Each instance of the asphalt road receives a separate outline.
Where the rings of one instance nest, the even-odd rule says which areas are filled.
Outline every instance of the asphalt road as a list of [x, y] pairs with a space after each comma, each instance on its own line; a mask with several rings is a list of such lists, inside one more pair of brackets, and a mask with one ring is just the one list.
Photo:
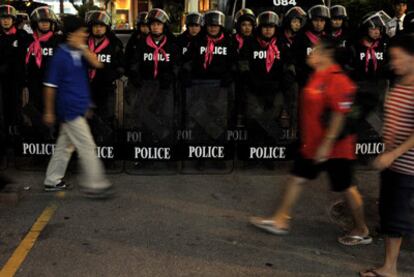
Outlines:
[[[267, 215], [274, 209], [286, 178], [287, 168], [283, 167], [274, 171], [238, 170], [229, 175], [179, 175], [159, 176], [109, 175], [117, 189], [117, 197], [106, 201], [93, 201], [82, 197], [76, 188], [76, 179], [74, 175], [67, 178], [75, 187], [60, 198], [55, 194], [42, 192], [42, 172], [25, 172], [13, 170], [7, 172], [15, 177], [21, 186], [30, 186], [30, 190], [24, 192], [24, 198], [15, 206], [0, 205], [0, 268], [5, 265], [44, 209], [52, 203], [57, 204], [57, 209], [14, 276], [54, 277], [60, 276], [253, 276], [357, 276], [356, 272], [381, 263], [383, 252], [383, 241], [377, 235], [374, 243], [368, 246], [346, 247], [338, 244], [335, 238], [343, 232], [339, 227], [331, 222], [327, 214], [328, 206], [338, 197], [328, 191], [325, 176], [308, 185], [295, 211], [291, 235], [283, 237], [272, 236], [248, 225], [248, 217], [252, 215]], [[376, 201], [378, 183], [376, 172], [363, 170], [356, 173], [367, 204], [367, 215], [373, 234], [377, 224]], [[400, 259], [401, 276], [414, 276], [414, 242], [405, 242]]]

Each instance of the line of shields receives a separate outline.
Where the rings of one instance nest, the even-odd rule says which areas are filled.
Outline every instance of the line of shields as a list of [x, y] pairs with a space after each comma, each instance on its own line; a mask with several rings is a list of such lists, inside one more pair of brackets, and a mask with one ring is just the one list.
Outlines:
[[[219, 80], [194, 80], [185, 88], [178, 85], [172, 85], [168, 88], [162, 88], [157, 81], [143, 81], [140, 87], [135, 87], [125, 79], [117, 80], [112, 94], [108, 94], [104, 102], [106, 107], [97, 107], [88, 115], [90, 127], [97, 146], [96, 153], [103, 161], [108, 173], [124, 172], [137, 175], [200, 174], [227, 174], [236, 169], [247, 169], [273, 171], [279, 168], [283, 161], [292, 160], [297, 146], [297, 110], [298, 96], [297, 89], [292, 92], [290, 105], [286, 106], [282, 93], [270, 85], [266, 89], [241, 87], [233, 84], [225, 87], [221, 86]], [[15, 166], [21, 170], [44, 170], [54, 150], [54, 145], [59, 132], [58, 127], [48, 128], [42, 124], [42, 113], [34, 106], [29, 104], [22, 109], [17, 130], [13, 135], [15, 158]], [[359, 135], [360, 141], [356, 147], [356, 152], [364, 162], [384, 150], [380, 138], [381, 112], [379, 108], [367, 117]], [[75, 153], [70, 164], [70, 170], [77, 172], [77, 157]], [[286, 111], [289, 116], [288, 123], [280, 121], [280, 115]]]

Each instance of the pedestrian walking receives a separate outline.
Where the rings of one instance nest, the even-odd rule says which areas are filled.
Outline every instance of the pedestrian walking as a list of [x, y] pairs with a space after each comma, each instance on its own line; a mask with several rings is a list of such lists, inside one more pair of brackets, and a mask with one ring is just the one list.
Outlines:
[[299, 196], [305, 182], [315, 179], [322, 171], [326, 171], [330, 179], [331, 189], [336, 192], [341, 192], [346, 199], [348, 203], [354, 219], [355, 225], [349, 233], [337, 239], [341, 244], [348, 245], [368, 244], [372, 242], [364, 217], [362, 197], [354, 184], [352, 164], [355, 157], [355, 135], [348, 135], [343, 138], [339, 137], [344, 123], [345, 115], [350, 112], [356, 88], [354, 84], [343, 72], [341, 68], [334, 59], [335, 55], [335, 42], [327, 39], [321, 39], [315, 46], [308, 59], [308, 64], [314, 71], [301, 94], [300, 113], [301, 118], [300, 125], [300, 140], [301, 144], [298, 156], [295, 161], [287, 187], [282, 199], [281, 204], [273, 216], [266, 218], [253, 217], [250, 222], [257, 227], [274, 234], [288, 234], [290, 227], [291, 211]]
[[391, 42], [389, 51], [391, 67], [398, 78], [395, 84], [386, 96], [385, 105], [383, 136], [386, 147], [385, 152], [374, 161], [374, 166], [381, 171], [380, 176], [380, 197], [379, 201], [380, 229], [385, 236], [385, 258], [383, 264], [375, 269], [370, 269], [360, 273], [362, 277], [381, 276], [397, 276], [397, 263], [403, 238], [414, 234], [414, 104], [414, 37], [410, 35], [398, 36]]
[[85, 118], [91, 103], [88, 76], [88, 64], [96, 69], [104, 67], [98, 60], [95, 54], [88, 49], [87, 42], [87, 30], [82, 20], [75, 16], [68, 16], [63, 19], [63, 30], [65, 41], [57, 50], [50, 62], [44, 85], [45, 109], [43, 118], [46, 125], [51, 126], [56, 122], [55, 109], [60, 123], [60, 131], [54, 153], [49, 163], [44, 184], [45, 191], [52, 191], [65, 190], [67, 186], [63, 179], [73, 151], [77, 151], [85, 177], [81, 183], [82, 190], [88, 197], [106, 197], [112, 194], [112, 186], [105, 177], [102, 163], [97, 157], [95, 151], [96, 146], [89, 127]]

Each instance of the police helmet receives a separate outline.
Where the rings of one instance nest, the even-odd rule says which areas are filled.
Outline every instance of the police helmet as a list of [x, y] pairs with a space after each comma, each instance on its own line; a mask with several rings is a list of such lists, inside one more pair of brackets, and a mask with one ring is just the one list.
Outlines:
[[192, 13], [189, 13], [186, 17], [186, 18], [185, 22], [186, 26], [195, 25], [202, 25], [202, 22], [203, 18], [201, 14], [196, 12]]
[[143, 24], [144, 25], [148, 23], [147, 20], [147, 18], [148, 12], [140, 12], [137, 17], [136, 21], [136, 25], [138, 26]]
[[237, 27], [238, 26], [244, 21], [251, 21], [255, 26], [256, 21], [256, 17], [254, 13], [251, 9], [244, 8], [244, 9], [239, 10], [236, 14], [234, 19], [234, 23]]
[[404, 33], [414, 33], [414, 11], [411, 11], [406, 14], [406, 15], [403, 22]]
[[221, 11], [215, 10], [210, 10], [212, 11], [207, 11], [204, 15], [204, 22], [205, 26], [212, 25], [216, 25], [222, 27], [224, 27], [225, 23], [225, 15]]
[[30, 19], [32, 23], [36, 23], [42, 21], [48, 21], [52, 23], [56, 23], [58, 22], [58, 18], [51, 8], [47, 6], [43, 6], [35, 9], [30, 15]]
[[330, 14], [331, 18], [337, 18], [344, 19], [344, 20], [348, 18], [348, 16], [347, 11], [345, 7], [341, 5], [335, 5], [330, 8]]
[[155, 8], [150, 11], [149, 12], [146, 18], [147, 18], [148, 25], [155, 21], [158, 21], [164, 24], [168, 24], [170, 21], [170, 19], [167, 13], [163, 10], [158, 8]]
[[11, 18], [16, 19], [17, 15], [17, 11], [16, 10], [13, 6], [9, 5], [1, 5], [0, 8], [0, 18], [3, 17], [13, 17]]
[[271, 11], [267, 11], [260, 13], [257, 18], [257, 25], [260, 26], [264, 26], [269, 25], [278, 26], [280, 21], [279, 17], [275, 12]]
[[315, 5], [308, 10], [308, 16], [310, 20], [314, 20], [312, 19], [319, 18], [330, 19], [330, 11], [328, 7], [324, 5]]
[[306, 17], [307, 15], [305, 11], [301, 8], [297, 6], [295, 6], [288, 10], [284, 15], [284, 17], [283, 22], [285, 26], [289, 26], [292, 20], [296, 18], [300, 20], [301, 22], [301, 27], [304, 27], [306, 23]]
[[105, 11], [99, 10], [92, 10], [94, 11], [89, 11], [86, 15], [86, 24], [92, 26], [90, 25], [100, 24], [110, 27], [111, 25], [111, 18], [109, 14]]
[[380, 28], [382, 29], [387, 27], [388, 23], [391, 19], [391, 17], [383, 11], [381, 11], [383, 10], [375, 12], [371, 12], [363, 16], [361, 24], [363, 28]]

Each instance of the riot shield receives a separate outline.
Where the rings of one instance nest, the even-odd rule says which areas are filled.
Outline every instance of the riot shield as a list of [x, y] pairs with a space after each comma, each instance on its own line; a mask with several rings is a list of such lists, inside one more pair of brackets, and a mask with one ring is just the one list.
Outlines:
[[357, 136], [358, 138], [355, 151], [358, 158], [361, 162], [369, 162], [376, 156], [384, 151], [384, 145], [382, 142], [382, 129], [383, 123], [385, 95], [390, 83], [386, 80], [371, 80], [367, 81], [357, 82], [358, 90], [355, 99], [355, 104], [360, 108], [360, 119], [357, 125]]
[[124, 147], [124, 155], [127, 160], [125, 164], [125, 169], [127, 173], [132, 174], [144, 175], [161, 174], [176, 174], [178, 169], [178, 165], [175, 147], [176, 145], [177, 119], [177, 107], [174, 83], [167, 88], [161, 87], [159, 81], [142, 81], [140, 87], [136, 87], [129, 83], [124, 96], [124, 107], [123, 111], [124, 117], [124, 131], [122, 136], [122, 140]]
[[237, 154], [239, 162], [238, 165], [241, 169], [260, 170], [273, 170], [277, 168], [277, 162], [287, 160], [290, 156], [290, 146], [293, 138], [290, 133], [291, 126], [283, 126], [280, 120], [280, 115], [283, 109], [288, 109], [293, 116], [295, 112], [291, 110], [296, 106], [285, 107], [285, 102], [283, 96], [277, 83], [262, 83], [260, 84], [246, 86], [246, 118], [245, 139], [237, 143]]
[[17, 127], [10, 133], [13, 137], [14, 147], [16, 159], [16, 167], [21, 170], [37, 170], [41, 171], [46, 169], [50, 156], [53, 154], [54, 146], [58, 133], [58, 125], [51, 127], [44, 125], [43, 120], [43, 106], [42, 87], [37, 84], [32, 84], [27, 88], [29, 89], [22, 92], [22, 106], [18, 108]]
[[118, 140], [121, 128], [121, 125], [119, 113], [120, 99], [122, 99], [124, 88], [124, 82], [121, 80], [117, 80], [113, 86], [105, 89], [99, 87], [96, 92], [99, 96], [95, 98], [93, 107], [88, 115], [88, 122], [97, 147], [96, 149], [97, 155], [103, 162], [104, 165], [107, 172], [112, 173], [120, 173], [123, 169], [123, 163], [121, 154], [120, 145]]
[[227, 173], [233, 170], [234, 158], [234, 143], [227, 140], [227, 131], [230, 130], [230, 119], [235, 117], [232, 115], [234, 103], [234, 85], [225, 86], [221, 86], [219, 80], [193, 80], [191, 86], [183, 90], [183, 112], [181, 126], [179, 133], [180, 141], [180, 152], [182, 159], [182, 167], [181, 172], [187, 174], [212, 173]]

